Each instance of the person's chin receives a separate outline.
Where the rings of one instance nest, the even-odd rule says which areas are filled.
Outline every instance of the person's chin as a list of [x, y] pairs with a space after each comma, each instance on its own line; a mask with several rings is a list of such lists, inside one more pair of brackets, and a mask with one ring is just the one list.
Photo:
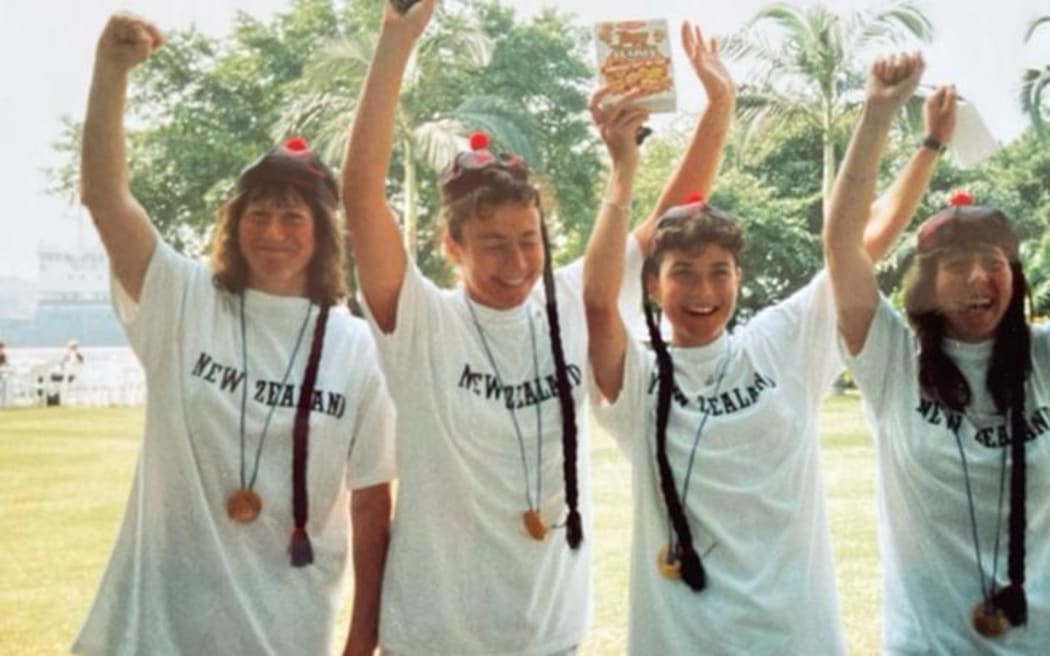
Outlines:
[[528, 294], [505, 294], [491, 295], [487, 304], [494, 309], [501, 310], [511, 310], [525, 303], [528, 298]]
[[499, 282], [494, 287], [494, 294], [503, 300], [509, 307], [513, 307], [522, 304], [528, 299], [533, 287], [533, 281], [527, 279], [523, 281], [513, 283]]

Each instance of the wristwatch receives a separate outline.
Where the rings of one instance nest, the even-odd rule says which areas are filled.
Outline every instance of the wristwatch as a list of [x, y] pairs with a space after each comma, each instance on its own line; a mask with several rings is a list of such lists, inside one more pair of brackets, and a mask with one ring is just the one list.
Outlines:
[[932, 150], [938, 153], [942, 153], [946, 151], [947, 146], [930, 135], [926, 135], [921, 144], [922, 147]]

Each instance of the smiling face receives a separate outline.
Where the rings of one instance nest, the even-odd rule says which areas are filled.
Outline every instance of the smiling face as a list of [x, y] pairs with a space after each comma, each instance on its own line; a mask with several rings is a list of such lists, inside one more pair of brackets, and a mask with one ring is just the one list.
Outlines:
[[544, 261], [539, 209], [532, 203], [509, 202], [495, 206], [484, 216], [474, 216], [462, 222], [456, 238], [448, 234], [445, 238], [445, 250], [458, 267], [468, 295], [472, 300], [485, 306], [500, 310], [514, 308], [525, 301], [542, 272]]
[[661, 256], [656, 274], [650, 274], [646, 279], [648, 295], [658, 303], [672, 327], [672, 344], [681, 347], [700, 346], [711, 343], [721, 335], [733, 314], [740, 286], [741, 272], [733, 253], [715, 242], [696, 249], [669, 249]]
[[248, 266], [247, 287], [271, 294], [285, 296], [305, 296], [307, 292], [308, 267], [315, 250], [314, 223], [310, 205], [292, 190], [280, 197], [266, 196], [253, 199], [246, 203], [237, 223], [237, 239], [241, 253]]
[[967, 342], [978, 342], [992, 338], [1011, 301], [1013, 289], [1013, 277], [1009, 260], [998, 246], [981, 245], [962, 249], [954, 249], [946, 252], [938, 258], [935, 272], [934, 285], [937, 307], [946, 319], [946, 335], [954, 339]]

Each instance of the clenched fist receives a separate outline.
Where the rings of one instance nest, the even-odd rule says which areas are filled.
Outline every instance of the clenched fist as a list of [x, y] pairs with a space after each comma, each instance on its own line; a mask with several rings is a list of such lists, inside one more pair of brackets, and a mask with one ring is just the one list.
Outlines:
[[104, 28], [97, 44], [96, 55], [98, 63], [110, 66], [120, 71], [127, 71], [149, 58], [155, 50], [163, 44], [163, 37], [159, 29], [147, 20], [127, 12], [119, 12], [112, 15]]

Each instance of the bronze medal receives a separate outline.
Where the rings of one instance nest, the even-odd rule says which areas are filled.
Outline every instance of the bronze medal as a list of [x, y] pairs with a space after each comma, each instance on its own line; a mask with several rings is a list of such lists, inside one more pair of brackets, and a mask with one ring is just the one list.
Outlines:
[[226, 510], [230, 518], [239, 523], [249, 523], [255, 520], [261, 511], [262, 505], [261, 499], [257, 493], [250, 489], [240, 488], [231, 493], [227, 498], [226, 503]]
[[987, 638], [994, 638], [1003, 634], [1009, 625], [1008, 621], [1002, 610], [994, 606], [991, 602], [983, 600], [974, 606], [972, 613], [972, 623], [975, 630], [981, 635]]
[[663, 545], [659, 550], [657, 556], [657, 566], [660, 573], [666, 578], [673, 580], [679, 579], [681, 575], [681, 563], [676, 551], [672, 553], [669, 549], [668, 545]]
[[547, 532], [547, 526], [537, 510], [529, 509], [523, 513], [522, 518], [524, 526], [528, 534], [535, 540], [540, 541], [544, 539]]

